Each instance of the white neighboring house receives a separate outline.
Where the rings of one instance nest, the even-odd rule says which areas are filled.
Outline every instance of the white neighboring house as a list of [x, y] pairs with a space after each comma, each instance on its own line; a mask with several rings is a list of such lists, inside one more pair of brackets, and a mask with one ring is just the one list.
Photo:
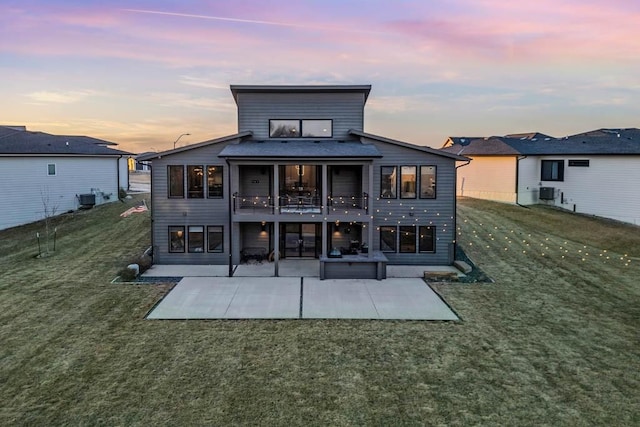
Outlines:
[[552, 205], [575, 212], [594, 215], [640, 225], [640, 128], [601, 129], [561, 138], [554, 138], [541, 134], [522, 134], [503, 137], [473, 138], [452, 137], [447, 140], [442, 150], [471, 158], [471, 164], [458, 168], [457, 195], [523, 205], [540, 204]]
[[128, 175], [127, 160], [129, 153], [111, 148], [115, 143], [84, 136], [64, 136], [28, 131], [21, 127], [0, 126], [0, 230], [43, 219], [45, 215], [45, 208], [58, 214], [77, 209], [82, 205], [101, 204], [118, 200], [118, 192], [120, 188], [128, 189]]

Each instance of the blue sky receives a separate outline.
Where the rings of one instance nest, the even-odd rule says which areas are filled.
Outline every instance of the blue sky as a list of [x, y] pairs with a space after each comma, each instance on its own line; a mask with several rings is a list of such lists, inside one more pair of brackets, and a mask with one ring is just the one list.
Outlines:
[[440, 146], [448, 135], [480, 136], [533, 131], [559, 136], [604, 127], [638, 127], [640, 71], [640, 3], [623, 0], [539, 0], [535, 2], [506, 2], [498, 0], [374, 1], [108, 1], [4, 0], [0, 6], [0, 78], [3, 82], [3, 101], [0, 107], [0, 124], [23, 124], [29, 129], [61, 134], [84, 134], [117, 142], [122, 149], [137, 152], [168, 149], [180, 133], [192, 133], [179, 143], [193, 143], [236, 132], [236, 108], [228, 88], [230, 84], [373, 84], [366, 110], [365, 131], [422, 145]]

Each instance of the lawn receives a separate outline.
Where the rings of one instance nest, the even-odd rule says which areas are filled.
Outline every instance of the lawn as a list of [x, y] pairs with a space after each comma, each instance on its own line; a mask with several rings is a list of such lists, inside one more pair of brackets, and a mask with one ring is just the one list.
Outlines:
[[440, 284], [434, 286], [464, 320], [458, 322], [356, 321], [147, 321], [143, 317], [169, 287], [162, 285], [110, 284], [117, 271], [149, 246], [149, 214], [118, 215], [137, 200], [123, 204], [118, 202], [59, 217], [56, 255], [38, 260], [35, 233], [44, 227], [38, 224], [0, 231], [0, 425], [355, 425], [640, 425], [640, 373], [640, 228], [537, 207], [529, 209], [473, 200], [459, 201], [459, 245], [496, 283]]

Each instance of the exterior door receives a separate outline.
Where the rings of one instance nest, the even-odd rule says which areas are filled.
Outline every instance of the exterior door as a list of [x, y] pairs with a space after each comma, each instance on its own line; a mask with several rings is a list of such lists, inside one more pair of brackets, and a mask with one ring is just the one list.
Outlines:
[[319, 242], [318, 235], [318, 225], [313, 223], [288, 223], [283, 225], [284, 245], [284, 254], [285, 258], [316, 258], [318, 251], [317, 247]]

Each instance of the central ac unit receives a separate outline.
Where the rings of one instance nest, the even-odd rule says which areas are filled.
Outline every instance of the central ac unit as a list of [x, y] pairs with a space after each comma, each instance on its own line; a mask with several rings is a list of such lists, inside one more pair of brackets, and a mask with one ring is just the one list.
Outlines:
[[539, 199], [542, 200], [554, 200], [555, 198], [555, 188], [553, 187], [540, 187], [539, 195]]

